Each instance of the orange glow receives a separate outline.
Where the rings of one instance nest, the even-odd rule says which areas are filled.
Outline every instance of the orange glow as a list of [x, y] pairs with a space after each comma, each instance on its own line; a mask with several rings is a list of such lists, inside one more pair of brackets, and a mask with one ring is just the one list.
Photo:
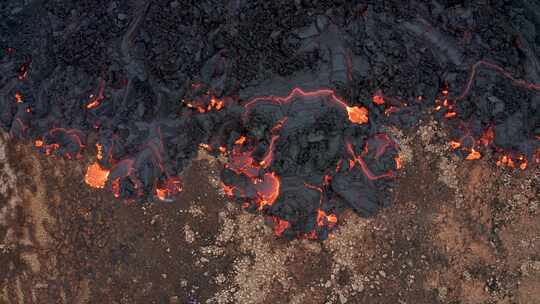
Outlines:
[[87, 171], [85, 177], [85, 182], [90, 186], [94, 188], [103, 188], [105, 185], [107, 181], [110, 171], [106, 169], [104, 169], [96, 162], [89, 166], [88, 165]]
[[396, 165], [396, 169], [400, 169], [402, 168], [402, 164], [401, 160], [399, 156], [397, 156], [394, 158]]
[[204, 149], [209, 150], [207, 151], [212, 151], [212, 147], [210, 145], [203, 143], [202, 142], [199, 146]]
[[246, 142], [247, 138], [246, 137], [242, 135], [242, 136], [239, 137], [235, 142], [236, 145], [242, 145]]
[[258, 195], [260, 199], [258, 203], [260, 211], [266, 205], [272, 205], [275, 201], [279, 195], [280, 191], [280, 181], [278, 176], [274, 173], [265, 173], [262, 180], [258, 182], [256, 180], [255, 186]]
[[16, 92], [15, 95], [16, 103], [22, 103], [23, 101], [23, 96], [20, 92]]
[[200, 113], [203, 113], [213, 111], [211, 110], [219, 111], [224, 108], [225, 104], [223, 100], [218, 99], [214, 96], [210, 96], [210, 101], [206, 107], [188, 102], [185, 103], [187, 107], [195, 109]]
[[209, 106], [207, 110], [209, 111], [213, 108], [217, 110], [217, 111], [221, 110], [224, 106], [224, 102], [221, 100], [216, 99], [214, 96], [210, 98], [212, 99], [211, 100]]
[[391, 178], [395, 177], [394, 172], [392, 171], [378, 175], [374, 175], [366, 164], [362, 157], [363, 156], [357, 156], [354, 151], [354, 149], [351, 143], [350, 142], [346, 142], [346, 147], [347, 151], [352, 158], [359, 164], [362, 171], [367, 178], [371, 180], [375, 180], [383, 178]]
[[339, 172], [341, 170], [343, 162], [343, 159], [340, 159], [337, 164], [336, 167], [336, 172]]
[[354, 167], [355, 163], [355, 161], [353, 159], [349, 159], [349, 170], [350, 170]]
[[103, 81], [100, 81], [99, 87], [97, 95], [92, 94], [89, 96], [90, 100], [90, 101], [86, 106], [87, 109], [92, 109], [96, 108], [100, 105], [104, 98], [104, 95], [105, 81], [101, 80]]
[[278, 217], [273, 217], [274, 225], [274, 231], [275, 235], [280, 236], [282, 235], [285, 230], [289, 227], [289, 222], [285, 220], [277, 218]]
[[24, 63], [19, 69], [18, 78], [20, 80], [25, 80], [27, 78], [29, 69], [30, 62], [26, 62], [28, 63]]
[[497, 162], [496, 161], [497, 166], [505, 166], [513, 168], [515, 168], [515, 166], [514, 162], [510, 156], [506, 155], [502, 155]]
[[521, 161], [521, 162], [520, 166], [519, 166], [521, 170], [525, 170], [526, 169], [528, 165], [528, 161], [524, 158], [520, 159]]
[[453, 111], [448, 111], [450, 112], [445, 113], [444, 117], [448, 119], [448, 118], [452, 118], [456, 116], [457, 114], [457, 113]]
[[[45, 149], [45, 154], [48, 156], [52, 154], [52, 152], [60, 148], [60, 145], [55, 143], [54, 144], [46, 145], [44, 145]], [[66, 156], [68, 156], [67, 154]]]
[[230, 186], [225, 185], [222, 181], [221, 185], [223, 192], [226, 195], [232, 197], [233, 195], [234, 188]]
[[[502, 155], [496, 162], [497, 166], [504, 166], [512, 168], [516, 168], [517, 167], [521, 169], [522, 170], [526, 170], [528, 166], [528, 160], [522, 155], [517, 156], [514, 161], [510, 155]], [[518, 165], [515, 164], [518, 163]]]
[[156, 195], [159, 199], [163, 201], [164, 200], [167, 198], [167, 190], [165, 189], [156, 188]]
[[481, 156], [481, 154], [473, 148], [469, 154], [465, 159], [468, 160], [475, 160], [480, 158]]
[[343, 100], [336, 96], [334, 91], [329, 89], [323, 89], [307, 92], [297, 87], [290, 92], [290, 94], [284, 97], [274, 96], [260, 96], [250, 100], [249, 102], [244, 105], [244, 118], [249, 114], [251, 107], [260, 102], [269, 102], [282, 105], [291, 102], [296, 97], [328, 97], [334, 103], [340, 106], [348, 112], [349, 119], [351, 122], [360, 124], [368, 122], [368, 110], [363, 107], [349, 107]]
[[35, 146], [39, 148], [43, 146], [43, 144], [44, 144], [42, 140], [35, 140]]
[[491, 126], [484, 131], [479, 141], [482, 145], [486, 146], [490, 145], [493, 141], [495, 136], [494, 128]]
[[177, 194], [183, 190], [182, 184], [179, 178], [175, 177], [171, 177], [166, 180], [164, 184], [157, 187], [156, 186], [156, 191], [155, 195], [159, 199], [163, 201], [167, 199], [171, 196]]
[[225, 153], [226, 152], [226, 148], [224, 146], [220, 146], [218, 149], [221, 153]]
[[100, 103], [98, 100], [94, 100], [92, 101], [86, 106], [88, 109], [92, 109], [97, 107], [101, 104]]
[[435, 110], [438, 111], [443, 107], [440, 105], [439, 105], [435, 107]]
[[376, 95], [373, 95], [372, 99], [373, 103], [377, 104], [378, 105], [382, 105], [386, 102], [385, 101], [383, 96], [379, 94], [374, 94]]
[[324, 184], [326, 185], [330, 184], [331, 180], [332, 180], [332, 176], [328, 175], [325, 175], [324, 178]]
[[119, 198], [120, 196], [120, 179], [118, 178], [114, 180], [111, 185], [113, 194], [116, 198]]
[[273, 160], [273, 155], [274, 145], [277, 140], [280, 137], [276, 135], [273, 135], [267, 152], [260, 164], [263, 168], [268, 168]]
[[337, 222], [337, 218], [336, 215], [332, 214], [327, 215], [323, 210], [318, 209], [317, 220], [317, 225], [321, 227], [326, 226], [327, 226], [330, 228], [334, 226]]
[[461, 143], [457, 141], [450, 141], [450, 145], [452, 149], [458, 149], [461, 145]]
[[367, 108], [363, 107], [359, 107], [357, 106], [351, 107], [347, 106], [346, 108], [348, 113], [349, 120], [353, 123], [360, 124], [364, 124], [368, 122], [368, 112]]

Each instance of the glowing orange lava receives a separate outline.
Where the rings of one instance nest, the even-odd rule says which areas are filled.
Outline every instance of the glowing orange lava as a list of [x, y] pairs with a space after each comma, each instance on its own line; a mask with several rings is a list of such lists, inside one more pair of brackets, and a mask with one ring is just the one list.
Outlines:
[[336, 96], [334, 91], [329, 89], [323, 89], [307, 92], [297, 87], [292, 90], [290, 94], [284, 97], [274, 96], [262, 96], [252, 99], [244, 105], [244, 119], [249, 114], [251, 107], [260, 102], [269, 102], [281, 105], [290, 103], [294, 98], [299, 97], [307, 98], [314, 97], [326, 97], [330, 98], [330, 101], [338, 105], [347, 111], [349, 119], [352, 123], [362, 124], [368, 122], [368, 110], [363, 107], [359, 107], [355, 106], [351, 107], [345, 102], [343, 100]]
[[170, 177], [165, 181], [164, 185], [157, 186], [155, 190], [155, 194], [157, 198], [163, 201], [167, 200], [168, 199], [172, 196], [177, 194], [183, 190], [183, 187], [181, 182], [179, 178], [175, 177]]
[[398, 169], [398, 170], [402, 168], [402, 164], [401, 160], [399, 156], [397, 156], [394, 158], [396, 165], [396, 169]]
[[349, 120], [353, 123], [358, 124], [364, 124], [368, 122], [368, 112], [367, 108], [363, 107], [354, 106], [352, 107], [347, 106], [346, 108], [348, 113]]
[[481, 154], [473, 148], [472, 148], [470, 153], [469, 153], [465, 159], [468, 160], [475, 160], [480, 158], [481, 156]]
[[[199, 113], [204, 113], [212, 111], [212, 110], [219, 111], [224, 108], [225, 104], [224, 100], [217, 99], [215, 96], [210, 96], [210, 101], [206, 107], [202, 105], [195, 104], [191, 102], [185, 102], [186, 106], [190, 108], [196, 109]], [[206, 93], [209, 94], [211, 93]]]
[[107, 181], [110, 171], [101, 167], [97, 162], [89, 166], [88, 165], [87, 171], [85, 177], [85, 182], [90, 186], [94, 188], [104, 188], [105, 185]]
[[119, 198], [120, 196], [120, 179], [118, 178], [116, 178], [111, 184], [112, 191], [115, 198]]
[[461, 147], [461, 143], [457, 141], [450, 141], [450, 145], [452, 149], [459, 149], [457, 148]]
[[265, 173], [262, 180], [255, 180], [255, 187], [257, 190], [257, 192], [259, 199], [258, 203], [259, 207], [260, 211], [264, 206], [269, 205], [269, 206], [273, 204], [279, 195], [280, 191], [280, 181], [278, 176], [274, 173]]
[[274, 231], [275, 235], [280, 236], [282, 235], [285, 230], [289, 227], [289, 222], [285, 220], [281, 219], [277, 217], [272, 217], [272, 219], [274, 223]]
[[246, 137], [242, 135], [242, 136], [239, 137], [235, 142], [236, 145], [242, 145], [246, 142], [247, 138]]
[[445, 112], [444, 117], [448, 119], [451, 118], [455, 117], [457, 114], [457, 113], [453, 111], [450, 111], [446, 113]]
[[395, 173], [391, 171], [387, 171], [389, 172], [378, 175], [374, 175], [368, 167], [364, 160], [363, 160], [362, 156], [358, 155], [358, 156], [355, 154], [354, 149], [351, 143], [350, 142], [346, 142], [346, 147], [347, 151], [349, 154], [353, 159], [353, 160], [359, 164], [362, 171], [367, 178], [371, 180], [375, 180], [383, 178], [391, 178], [395, 177]]
[[89, 96], [90, 100], [90, 101], [86, 106], [87, 109], [93, 109], [99, 107], [104, 98], [104, 94], [105, 82], [102, 80], [99, 85], [99, 91], [97, 95], [92, 94]]
[[332, 214], [327, 215], [323, 210], [318, 209], [317, 220], [317, 225], [321, 227], [326, 226], [327, 226], [330, 228], [334, 226], [337, 222], [337, 218], [336, 215]]
[[23, 96], [20, 92], [16, 92], [15, 95], [16, 103], [22, 103], [23, 101]]
[[495, 137], [495, 133], [493, 127], [494, 126], [489, 126], [483, 133], [480, 139], [479, 138], [479, 143], [487, 147], [488, 146], [492, 143]]
[[511, 155], [507, 154], [502, 154], [496, 162], [497, 166], [507, 167], [512, 168], [518, 168], [522, 170], [523, 170], [527, 169], [528, 165], [528, 161], [527, 159], [524, 155], [520, 155], [513, 159]]
[[373, 95], [372, 99], [373, 103], [377, 104], [378, 105], [383, 105], [385, 102], [384, 98], [381, 94], [375, 93], [377, 94]]

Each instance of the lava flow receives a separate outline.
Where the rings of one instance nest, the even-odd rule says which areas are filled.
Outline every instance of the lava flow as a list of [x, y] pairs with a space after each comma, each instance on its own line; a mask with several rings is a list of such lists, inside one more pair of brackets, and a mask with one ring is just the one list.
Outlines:
[[[224, 193], [238, 200], [245, 210], [262, 213], [270, 218], [276, 235], [314, 239], [325, 239], [338, 222], [338, 213], [349, 206], [363, 215], [373, 214], [382, 204], [382, 198], [377, 189], [389, 182], [401, 165], [397, 152], [397, 145], [385, 134], [368, 135], [363, 127], [369, 120], [369, 110], [363, 106], [350, 106], [335, 95], [334, 91], [326, 89], [307, 91], [295, 87], [286, 97], [270, 96], [252, 98], [243, 107], [242, 120], [244, 129], [261, 131], [249, 132], [225, 141], [233, 144], [229, 149], [229, 158], [222, 175]], [[352, 143], [364, 146], [365, 152], [357, 156]], [[348, 159], [347, 166], [342, 166], [343, 161]], [[348, 140], [345, 134], [356, 137]], [[350, 184], [358, 186], [350, 190]]]
[[104, 169], [98, 164], [100, 163], [94, 163], [89, 166], [88, 165], [87, 171], [85, 177], [85, 181], [90, 187], [97, 188], [104, 188], [108, 179], [108, 178], [110, 171], [106, 169]]

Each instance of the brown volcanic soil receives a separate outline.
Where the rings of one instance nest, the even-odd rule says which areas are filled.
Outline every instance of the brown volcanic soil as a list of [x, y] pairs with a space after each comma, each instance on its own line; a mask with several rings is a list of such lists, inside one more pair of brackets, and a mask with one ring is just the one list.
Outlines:
[[434, 122], [428, 121], [410, 135], [390, 130], [400, 142], [405, 163], [393, 194], [394, 206], [369, 219], [363, 219], [350, 212], [341, 216], [338, 228], [326, 242], [288, 241], [276, 238], [261, 217], [245, 213], [220, 194], [218, 176], [220, 161], [202, 153], [185, 173], [185, 189], [174, 203], [135, 204], [118, 202], [108, 192], [87, 188], [83, 181], [85, 163], [42, 156], [28, 146], [9, 143], [3, 135], [0, 141], [0, 303], [189, 303], [284, 303], [540, 303], [540, 221], [539, 214], [540, 174], [533, 170], [519, 172], [498, 168], [488, 159], [462, 161], [454, 157], [444, 141], [448, 138], [443, 129]]

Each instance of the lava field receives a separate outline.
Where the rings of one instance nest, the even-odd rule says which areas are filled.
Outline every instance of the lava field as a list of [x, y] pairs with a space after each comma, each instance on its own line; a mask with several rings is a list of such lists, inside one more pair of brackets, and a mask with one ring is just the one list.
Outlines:
[[30, 2], [23, 6], [15, 0], [0, 3], [2, 17], [0, 23], [0, 126], [15, 141], [30, 142], [43, 153], [77, 161], [94, 154], [95, 160], [87, 169], [85, 181], [90, 187], [111, 190], [119, 203], [126, 201], [163, 203], [171, 200], [186, 187], [198, 187], [182, 182], [182, 172], [201, 148], [227, 159], [221, 174], [223, 191], [248, 212], [262, 213], [277, 235], [293, 238], [325, 239], [339, 221], [340, 213], [347, 208], [366, 218], [392, 202], [388, 194], [400, 172], [399, 143], [385, 131], [389, 127], [414, 129], [422, 117], [434, 117], [453, 130], [447, 144], [466, 162], [488, 157], [495, 165], [536, 171], [540, 160], [540, 74], [538, 37], [540, 4], [533, 1], [500, 1], [489, 4], [492, 11], [501, 12], [506, 21], [491, 17], [482, 0], [468, 5], [455, 1], [373, 1], [262, 1], [187, 1], [110, 1], [79, 3], [66, 1]]

